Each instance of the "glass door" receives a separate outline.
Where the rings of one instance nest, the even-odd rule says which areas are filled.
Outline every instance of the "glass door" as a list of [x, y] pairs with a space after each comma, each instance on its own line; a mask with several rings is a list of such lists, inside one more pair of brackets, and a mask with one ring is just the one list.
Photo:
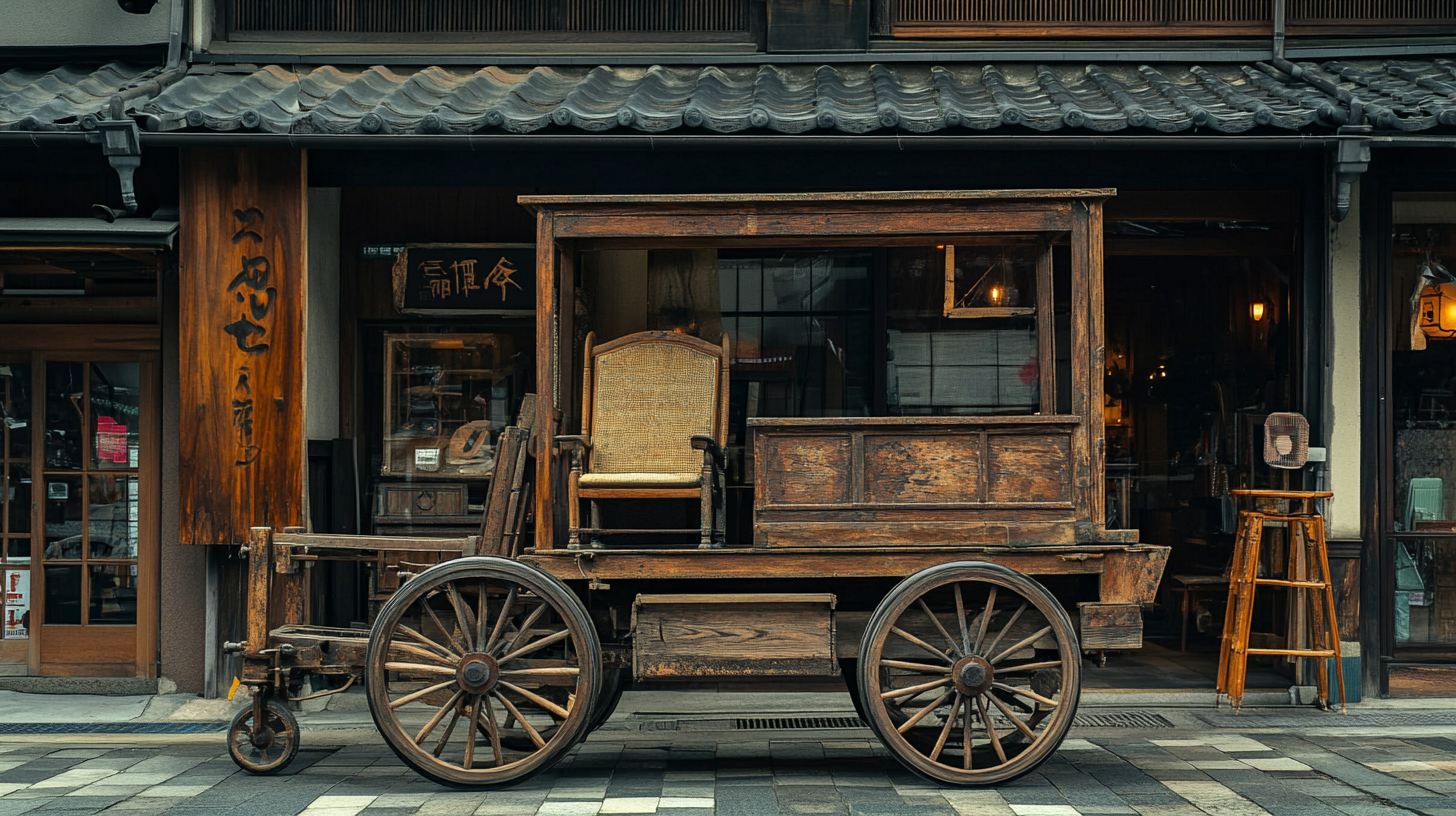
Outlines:
[[1391, 413], [1392, 485], [1393, 508], [1386, 531], [1387, 571], [1393, 578], [1393, 592], [1388, 595], [1393, 621], [1393, 655], [1398, 661], [1424, 664], [1456, 662], [1456, 278], [1450, 270], [1456, 267], [1456, 193], [1397, 192], [1393, 194], [1391, 275], [1392, 339], [1389, 367], [1389, 404]]
[[156, 499], [143, 493], [142, 474], [145, 446], [155, 445], [146, 427], [151, 401], [145, 398], [150, 371], [141, 360], [49, 360], [44, 363], [43, 430], [38, 498], [41, 509], [41, 588], [35, 601], [41, 608], [40, 674], [130, 675], [136, 672], [140, 591], [156, 592], [154, 587], [145, 587], [140, 564], [144, 535], [143, 507]]
[[31, 368], [27, 358], [17, 359], [0, 358], [0, 583], [0, 664], [0, 676], [28, 674], [30, 656], [32, 584], [31, 571], [33, 491], [31, 414], [33, 398]]

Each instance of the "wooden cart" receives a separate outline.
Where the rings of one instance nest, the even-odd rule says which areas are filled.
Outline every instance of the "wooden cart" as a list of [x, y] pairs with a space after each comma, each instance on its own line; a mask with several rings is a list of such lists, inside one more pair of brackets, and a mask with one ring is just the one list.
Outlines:
[[[236, 720], [230, 738], [234, 758], [249, 771], [266, 772], [285, 766], [297, 746], [297, 727], [282, 701], [307, 673], [338, 673], [363, 682], [378, 729], [402, 760], [425, 776], [452, 785], [489, 787], [517, 782], [551, 765], [609, 716], [626, 682], [755, 677], [844, 677], [865, 720], [903, 764], [928, 778], [955, 785], [993, 785], [1026, 774], [1055, 751], [1074, 721], [1084, 652], [1141, 646], [1141, 608], [1153, 600], [1169, 550], [1137, 543], [1134, 531], [1105, 529], [1103, 456], [1102, 203], [1110, 189], [721, 196], [523, 197], [538, 216], [536, 373], [541, 403], [532, 438], [535, 495], [533, 547], [482, 547], [481, 540], [355, 539], [255, 532], [248, 641], [239, 645], [255, 703]], [[985, 414], [748, 419], [753, 466], [752, 539], [719, 545], [715, 527], [685, 548], [590, 544], [577, 538], [577, 509], [563, 498], [576, 492], [586, 408], [576, 400], [574, 329], [578, 251], [645, 248], [890, 247], [927, 245], [945, 253], [946, 316], [986, 319], [1035, 316], [1039, 360], [1055, 360], [1058, 303], [1070, 351], [1058, 364], [1027, 368], [1038, 384], [1036, 409], [1016, 415]], [[349, 557], [358, 550], [447, 549], [460, 554], [405, 581], [379, 612], [368, 634], [306, 626], [292, 597], [301, 558]], [[1033, 248], [1034, 306], [968, 305], [955, 252], [1000, 242]], [[1052, 252], [1070, 247], [1059, 293]], [[1060, 598], [1032, 576], [1059, 576]]]

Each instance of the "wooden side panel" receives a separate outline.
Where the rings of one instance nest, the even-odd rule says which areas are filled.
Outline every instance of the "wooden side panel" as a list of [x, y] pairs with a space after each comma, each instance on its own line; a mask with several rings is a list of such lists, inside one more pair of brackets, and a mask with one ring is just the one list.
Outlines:
[[187, 476], [181, 483], [181, 540], [188, 544], [241, 544], [255, 524], [280, 528], [303, 523], [305, 507], [304, 344], [306, 292], [306, 178], [303, 152], [291, 150], [206, 149], [184, 151], [181, 199], [180, 274], [181, 394], [180, 467]]
[[852, 442], [849, 434], [796, 436], [774, 435], [764, 437], [758, 457], [761, 502], [769, 504], [829, 504], [850, 502], [852, 494]]
[[1071, 483], [1071, 439], [1065, 435], [999, 434], [989, 436], [987, 441], [989, 493], [989, 501], [996, 503], [1029, 502], [1068, 502], [1072, 500]]
[[756, 545], [762, 547], [850, 547], [939, 546], [1040, 546], [1071, 545], [1076, 543], [1076, 525], [1071, 521], [1038, 523], [1017, 521], [987, 522], [975, 521], [976, 511], [970, 508], [959, 515], [961, 520], [870, 521], [866, 522], [840, 521], [825, 513], [823, 521], [760, 522], [756, 527]]
[[1105, 567], [1100, 584], [1100, 599], [1104, 604], [1149, 604], [1154, 602], [1159, 583], [1171, 550], [1169, 547], [1139, 547], [1107, 554]]
[[1141, 607], [1135, 604], [1080, 603], [1078, 607], [1078, 634], [1082, 650], [1107, 649], [1141, 649], [1143, 625]]
[[980, 434], [960, 435], [866, 435], [864, 445], [865, 501], [872, 503], [934, 502], [965, 502], [978, 500], [982, 466]]
[[639, 678], [689, 678], [735, 676], [833, 676], [839, 673], [834, 651], [834, 630], [832, 601], [775, 602], [760, 596], [742, 603], [725, 602], [734, 596], [721, 596], [708, 603], [665, 600], [672, 596], [660, 596], [662, 603], [638, 604], [634, 611], [634, 674]]

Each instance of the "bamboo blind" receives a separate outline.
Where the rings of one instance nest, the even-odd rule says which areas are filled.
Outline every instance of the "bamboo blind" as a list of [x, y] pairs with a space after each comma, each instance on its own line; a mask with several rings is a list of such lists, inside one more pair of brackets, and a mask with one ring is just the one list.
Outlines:
[[605, 32], [741, 32], [749, 30], [748, 0], [409, 0], [232, 0], [232, 31], [348, 32], [373, 33]]

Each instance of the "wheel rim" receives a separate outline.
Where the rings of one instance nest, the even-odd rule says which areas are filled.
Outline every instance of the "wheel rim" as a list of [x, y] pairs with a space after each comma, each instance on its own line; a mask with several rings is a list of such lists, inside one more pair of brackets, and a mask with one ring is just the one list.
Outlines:
[[290, 718], [284, 717], [271, 701], [265, 706], [265, 721], [262, 729], [253, 729], [254, 714], [249, 710], [234, 723], [230, 736], [234, 756], [249, 770], [258, 771], [271, 770], [286, 764], [297, 741], [296, 727]]
[[1059, 604], [1043, 587], [1025, 576], [995, 565], [949, 565], [914, 575], [888, 596], [867, 627], [860, 662], [860, 686], [871, 726], [903, 763], [920, 773], [945, 782], [968, 785], [996, 784], [1029, 772], [1056, 750], [1074, 718], [1080, 684], [1080, 654], [1069, 620]]
[[571, 746], [583, 732], [597, 685], [598, 650], [594, 633], [568, 591], [514, 563], [508, 569], [454, 564], [441, 575], [422, 574], [401, 589], [380, 614], [369, 646], [369, 698], [377, 726], [401, 758], [427, 776], [451, 784], [484, 785], [514, 782], [544, 767]]

